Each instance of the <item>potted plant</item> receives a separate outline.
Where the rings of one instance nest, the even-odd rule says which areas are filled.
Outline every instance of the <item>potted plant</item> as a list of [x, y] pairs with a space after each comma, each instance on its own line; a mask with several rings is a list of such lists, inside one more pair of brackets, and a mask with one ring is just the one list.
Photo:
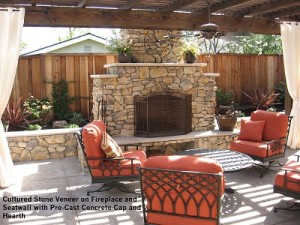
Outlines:
[[[229, 106], [220, 106], [218, 110], [218, 114], [216, 116], [216, 120], [219, 127], [219, 130], [224, 131], [233, 131], [236, 125], [237, 119], [237, 113], [235, 110], [233, 105]], [[222, 114], [223, 113], [225, 114]]]
[[182, 49], [182, 53], [184, 58], [185, 63], [194, 63], [197, 59], [197, 57], [199, 50], [197, 46], [193, 44], [185, 44]]
[[127, 38], [117, 34], [114, 31], [113, 35], [114, 34], [108, 41], [109, 44], [106, 47], [107, 49], [113, 53], [117, 53], [118, 55], [118, 61], [121, 63], [126, 63], [131, 62], [132, 56], [131, 50], [132, 44], [132, 40], [130, 40]]

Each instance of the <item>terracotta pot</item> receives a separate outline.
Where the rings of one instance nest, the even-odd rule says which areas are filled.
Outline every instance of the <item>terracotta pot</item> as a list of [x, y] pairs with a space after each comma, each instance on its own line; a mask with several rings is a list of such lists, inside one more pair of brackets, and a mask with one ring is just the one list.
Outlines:
[[217, 116], [216, 118], [219, 128], [219, 130], [224, 131], [233, 131], [235, 127], [237, 120], [237, 118], [236, 117], [230, 118], [223, 117], [221, 116]]
[[119, 63], [127, 63], [131, 62], [131, 56], [132, 58], [131, 54], [121, 53], [118, 54], [118, 59]]

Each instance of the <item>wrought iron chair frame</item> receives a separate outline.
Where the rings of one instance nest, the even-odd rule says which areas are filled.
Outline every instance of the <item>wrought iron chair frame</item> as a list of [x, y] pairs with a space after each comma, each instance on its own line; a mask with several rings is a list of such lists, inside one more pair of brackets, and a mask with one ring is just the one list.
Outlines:
[[[157, 213], [163, 215], [175, 216], [187, 218], [206, 220], [212, 220], [216, 222], [216, 224], [220, 224], [220, 220], [222, 204], [222, 198], [221, 193], [223, 193], [221, 189], [222, 175], [218, 174], [186, 171], [172, 170], [167, 169], [147, 168], [138, 168], [140, 176], [140, 183], [142, 199], [142, 203], [144, 220], [144, 224], [154, 224], [147, 221], [147, 213]], [[213, 180], [217, 182], [207, 184], [211, 188], [212, 188], [211, 192], [217, 193], [216, 196], [216, 200], [213, 204], [209, 209], [210, 217], [203, 217], [199, 215], [199, 209], [197, 212], [198, 216], [192, 216], [187, 214], [188, 204], [184, 204], [184, 214], [178, 214], [175, 212], [176, 206], [176, 202], [172, 202], [173, 213], [164, 211], [164, 205], [163, 201], [167, 198], [172, 198], [170, 192], [172, 189], [173, 191], [179, 187], [183, 189], [181, 192], [185, 191], [190, 192], [189, 188], [193, 188], [195, 191], [188, 200], [188, 201], [192, 201], [197, 202], [197, 209], [198, 209], [202, 206], [203, 202], [207, 203], [206, 195], [198, 203], [194, 196], [197, 192], [201, 193], [203, 190], [209, 188], [202, 186], [189, 184], [189, 178], [187, 181], [183, 181], [185, 176], [189, 177], [194, 180], [197, 180], [197, 177], [207, 180]], [[149, 186], [155, 182], [149, 181], [150, 183], [146, 184], [148, 179], [144, 174], [150, 172], [153, 174], [152, 179], [154, 175], [157, 179], [156, 183], [158, 187], [161, 187], [166, 184], [171, 186], [170, 190], [166, 190], [166, 188], [163, 188], [165, 192], [163, 199], [161, 199], [160, 205], [163, 209], [160, 211], [152, 210], [152, 203], [154, 196], [150, 200], [146, 198], [145, 190], [147, 187], [152, 188]], [[217, 214], [216, 218], [212, 218], [212, 212], [214, 204], [218, 204], [216, 206]], [[173, 176], [173, 181], [166, 183], [163, 179], [169, 178]], [[185, 201], [182, 195], [178, 194], [177, 200]], [[179, 184], [175, 182], [175, 178], [178, 178], [183, 182]], [[159, 177], [159, 174], [164, 174], [164, 176]], [[147, 200], [147, 204], [145, 203]]]
[[[248, 154], [253, 160], [261, 162], [263, 164], [255, 163], [253, 164], [260, 167], [264, 169], [263, 170], [260, 175], [260, 178], [262, 178], [264, 174], [268, 171], [272, 164], [277, 160], [280, 166], [284, 165], [280, 163], [279, 159], [285, 157], [285, 154], [287, 145], [287, 141], [289, 134], [291, 122], [293, 118], [292, 116], [288, 116], [288, 124], [287, 128], [286, 137], [282, 137], [284, 138], [263, 142], [267, 145], [267, 148], [266, 153], [267, 153], [266, 157], [261, 157], [254, 155]], [[233, 138], [239, 135], [237, 133], [236, 135], [232, 135], [232, 139]], [[270, 150], [273, 154], [269, 155]], [[283, 152], [279, 151], [283, 148]], [[274, 153], [274, 152], [278, 151], [278, 154]], [[269, 163], [266, 166], [265, 163]]]
[[[296, 181], [298, 182], [294, 182], [292, 181], [287, 179], [288, 177], [287, 173], [290, 172], [298, 173], [300, 177], [300, 171], [298, 170], [292, 170], [287, 168], [283, 168], [281, 169], [285, 171], [284, 178], [284, 186], [285, 188], [274, 185], [273, 188], [274, 193], [279, 193], [292, 198], [300, 200], [300, 192], [297, 192], [286, 188], [288, 183], [294, 183], [299, 185], [300, 187], [300, 180]], [[300, 204], [299, 202], [295, 202], [294, 204], [286, 208], [280, 207], [276, 207], [274, 208], [274, 212], [276, 212], [279, 210], [300, 211]], [[297, 162], [299, 162], [300, 156], [300, 155], [296, 155], [297, 157]], [[297, 207], [297, 209], [293, 209], [296, 207]]]
[[[128, 158], [111, 158], [91, 157], [87, 157], [84, 144], [81, 133], [83, 129], [81, 130], [75, 133], [76, 136], [81, 148], [85, 158], [87, 166], [91, 175], [92, 183], [103, 183], [103, 186], [96, 190], [86, 192], [88, 196], [92, 193], [96, 192], [100, 192], [112, 189], [113, 188], [117, 188], [121, 191], [128, 193], [136, 193], [127, 189], [122, 182], [127, 181], [139, 181], [139, 174], [134, 173], [135, 169], [133, 163], [134, 157]], [[97, 169], [101, 171], [110, 171], [109, 176], [93, 176], [92, 169]], [[130, 164], [131, 164], [130, 168], [125, 168], [120, 165], [123, 160], [130, 160]], [[90, 166], [88, 161], [97, 161], [101, 163], [97, 166]], [[130, 170], [130, 175], [121, 175], [122, 170]], [[113, 172], [117, 172], [117, 175], [114, 175]], [[124, 149], [127, 149], [126, 145]]]

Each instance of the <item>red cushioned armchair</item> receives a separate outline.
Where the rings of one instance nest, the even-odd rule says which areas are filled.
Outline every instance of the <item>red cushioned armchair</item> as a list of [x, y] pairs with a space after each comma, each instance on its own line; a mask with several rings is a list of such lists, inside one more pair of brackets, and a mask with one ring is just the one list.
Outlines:
[[[300, 198], [300, 163], [299, 161], [300, 155], [297, 156], [297, 161], [292, 160], [287, 162], [284, 166], [277, 174], [275, 178], [275, 183], [273, 188], [275, 193], [280, 193], [282, 194], [299, 200]], [[290, 210], [294, 211], [295, 207], [297, 207], [296, 210], [300, 210], [300, 203], [295, 202], [294, 204], [287, 208], [280, 208], [278, 207], [274, 208], [274, 212], [277, 212], [277, 210]]]
[[143, 166], [139, 169], [140, 173], [140, 179], [144, 219], [144, 224], [176, 225], [191, 224], [195, 225], [199, 224], [212, 225], [220, 224], [221, 206], [221, 202], [224, 192], [224, 179], [222, 166], [214, 160], [208, 158], [193, 156], [157, 156], [149, 158], [143, 162]]
[[[241, 120], [241, 127], [239, 135], [237, 140], [232, 141], [230, 144], [230, 149], [236, 151], [244, 153], [252, 157], [253, 159], [261, 162], [261, 164], [256, 164], [263, 167], [264, 169], [261, 173], [261, 177], [263, 177], [263, 174], [270, 168], [271, 164], [277, 159], [284, 158], [285, 154], [287, 140], [289, 132], [290, 124], [292, 117], [289, 117], [282, 112], [270, 112], [262, 110], [259, 110], [252, 112], [250, 120]], [[264, 165], [264, 163], [268, 163], [268, 165]]]
[[103, 183], [104, 185], [100, 188], [94, 191], [89, 191], [88, 195], [93, 192], [99, 192], [111, 189], [111, 188], [116, 187], [122, 191], [129, 192], [125, 187], [122, 181], [135, 181], [139, 180], [139, 175], [136, 167], [140, 167], [142, 163], [146, 158], [145, 152], [141, 150], [129, 151], [123, 152], [123, 157], [108, 158], [105, 153], [101, 147], [101, 142], [104, 137], [106, 131], [106, 127], [104, 123], [100, 120], [96, 120], [84, 126], [80, 133], [77, 133], [77, 137], [79, 141], [83, 151], [92, 179], [92, 183]]

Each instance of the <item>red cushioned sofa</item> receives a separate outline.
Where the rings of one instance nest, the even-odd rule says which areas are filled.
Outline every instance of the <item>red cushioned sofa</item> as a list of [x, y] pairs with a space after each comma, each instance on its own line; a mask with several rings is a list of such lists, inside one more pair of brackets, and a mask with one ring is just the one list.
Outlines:
[[[273, 188], [275, 193], [280, 193], [287, 196], [297, 199], [300, 199], [300, 163], [299, 161], [300, 155], [297, 156], [297, 161], [293, 160], [288, 161], [276, 175], [275, 180], [274, 186]], [[296, 203], [291, 206], [287, 208], [281, 208], [277, 207], [273, 210], [276, 212], [280, 209], [291, 210], [295, 209], [296, 205], [300, 210], [300, 204], [296, 202]]]
[[[284, 158], [285, 154], [286, 146], [290, 125], [291, 120], [292, 118], [286, 115], [282, 112], [271, 112], [262, 110], [259, 110], [252, 112], [250, 120], [241, 120], [241, 127], [238, 139], [230, 142], [230, 149], [236, 151], [244, 153], [250, 156], [255, 160], [259, 161], [263, 164], [257, 164], [264, 168], [264, 171], [262, 171], [261, 176], [268, 170], [271, 165], [275, 160], [280, 158]], [[268, 166], [263, 165], [264, 163], [268, 163]]]
[[145, 152], [141, 150], [127, 151], [122, 153], [122, 157], [107, 158], [107, 156], [101, 147], [101, 142], [103, 138], [106, 131], [106, 127], [104, 123], [99, 120], [95, 120], [85, 126], [77, 136], [83, 150], [90, 173], [92, 179], [92, 183], [105, 183], [100, 189], [93, 191], [89, 191], [88, 195], [93, 192], [99, 192], [107, 190], [116, 187], [123, 191], [128, 191], [123, 184], [122, 181], [135, 181], [139, 180], [139, 175], [136, 167], [140, 167], [142, 163], [146, 158]]
[[146, 159], [140, 169], [140, 179], [144, 219], [144, 224], [177, 225], [189, 224], [198, 225], [202, 224], [209, 225], [220, 224], [221, 206], [221, 202], [224, 191], [224, 178], [222, 166], [213, 159], [195, 156], [155, 156]]

